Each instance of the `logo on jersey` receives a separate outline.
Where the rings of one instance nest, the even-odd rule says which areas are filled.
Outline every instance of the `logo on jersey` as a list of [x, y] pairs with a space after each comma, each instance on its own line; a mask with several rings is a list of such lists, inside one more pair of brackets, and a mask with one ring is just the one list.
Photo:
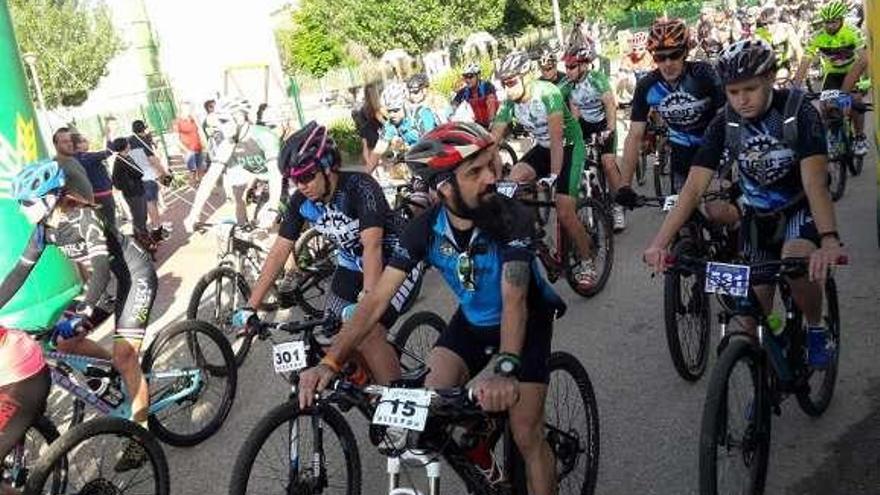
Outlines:
[[776, 182], [790, 172], [796, 164], [794, 152], [772, 136], [764, 135], [750, 137], [745, 143], [744, 149], [738, 157], [738, 165], [741, 172], [762, 186], [767, 186]]
[[547, 120], [547, 111], [543, 102], [539, 99], [533, 99], [526, 104], [517, 104], [515, 108], [515, 113], [516, 119], [527, 131], [533, 135], [538, 142], [545, 145], [549, 145], [550, 140], [549, 133], [549, 126]]
[[699, 100], [692, 95], [681, 91], [677, 91], [669, 94], [663, 98], [657, 106], [657, 110], [668, 124], [672, 126], [683, 127], [690, 127], [697, 123], [700, 119], [709, 109], [710, 99], [706, 98]]
[[327, 208], [317, 221], [315, 227], [319, 231], [339, 247], [344, 250], [354, 253], [360, 244], [359, 220], [350, 218], [341, 211], [330, 208]]

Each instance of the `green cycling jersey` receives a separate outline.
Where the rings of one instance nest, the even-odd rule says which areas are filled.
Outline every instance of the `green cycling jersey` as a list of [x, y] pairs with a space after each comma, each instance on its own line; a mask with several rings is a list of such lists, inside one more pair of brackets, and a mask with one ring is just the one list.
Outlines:
[[550, 136], [548, 120], [549, 115], [562, 112], [563, 116], [563, 126], [564, 144], [583, 148], [583, 139], [580, 127], [571, 114], [564, 96], [562, 90], [553, 83], [541, 80], [530, 82], [528, 91], [529, 97], [526, 101], [516, 102], [508, 99], [504, 101], [495, 118], [495, 122], [503, 124], [510, 124], [515, 120], [527, 130], [536, 140], [539, 145], [545, 148], [550, 148]]
[[832, 34], [823, 29], [813, 36], [805, 48], [806, 53], [813, 58], [817, 54], [821, 56], [823, 74], [840, 74], [848, 72], [855, 60], [857, 51], [865, 46], [864, 38], [859, 30], [845, 23], [836, 33]]

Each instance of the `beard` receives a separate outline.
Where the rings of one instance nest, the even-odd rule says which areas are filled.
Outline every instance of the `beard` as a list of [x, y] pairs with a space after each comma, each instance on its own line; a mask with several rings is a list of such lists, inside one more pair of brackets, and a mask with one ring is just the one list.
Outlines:
[[453, 194], [450, 203], [452, 212], [461, 217], [473, 221], [475, 226], [486, 232], [495, 239], [504, 240], [508, 220], [503, 205], [503, 199], [496, 193], [494, 185], [489, 187], [477, 197], [477, 206], [473, 207], [466, 205], [462, 198], [457, 183], [453, 182]]

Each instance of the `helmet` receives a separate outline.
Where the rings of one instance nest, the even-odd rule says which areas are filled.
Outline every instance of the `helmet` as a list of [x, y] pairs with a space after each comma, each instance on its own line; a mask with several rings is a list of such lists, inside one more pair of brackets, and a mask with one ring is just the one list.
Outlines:
[[847, 12], [847, 7], [845, 2], [838, 0], [833, 0], [825, 4], [819, 11], [818, 15], [821, 21], [826, 22], [844, 19]]
[[768, 5], [763, 8], [759, 17], [759, 22], [765, 25], [773, 24], [779, 21], [779, 9], [774, 5]]
[[531, 61], [527, 53], [519, 51], [508, 54], [503, 60], [498, 70], [498, 77], [503, 80], [506, 79], [527, 74], [531, 68]]
[[420, 90], [429, 86], [429, 81], [427, 76], [423, 73], [418, 73], [410, 77], [410, 78], [407, 82], [407, 89], [412, 92]]
[[19, 202], [28, 202], [38, 200], [52, 193], [58, 194], [65, 185], [65, 175], [58, 163], [53, 160], [42, 160], [25, 166], [12, 180], [12, 197]]
[[334, 141], [325, 127], [311, 121], [302, 128], [287, 138], [280, 153], [278, 163], [280, 171], [283, 177], [295, 178], [309, 173], [319, 167], [323, 171], [337, 166], [341, 160], [339, 152]]
[[232, 97], [221, 100], [215, 107], [215, 113], [219, 119], [230, 118], [237, 113], [243, 113], [248, 116], [251, 110], [251, 106], [247, 99], [237, 97]]
[[539, 59], [539, 67], [556, 66], [557, 62], [557, 57], [555, 51], [548, 47], [542, 50]]
[[421, 140], [406, 153], [405, 160], [414, 175], [420, 178], [433, 187], [449, 177], [461, 163], [494, 143], [494, 139], [490, 133], [479, 124], [463, 122], [449, 122], [434, 129], [423, 136]]
[[479, 76], [481, 73], [481, 69], [479, 65], [475, 63], [469, 63], [462, 72], [462, 75], [475, 75]]
[[588, 40], [584, 40], [584, 43], [576, 46], [570, 46], [566, 51], [564, 58], [566, 62], [589, 63], [593, 61], [597, 56], [593, 43]]
[[724, 85], [762, 75], [776, 68], [776, 56], [770, 45], [762, 40], [741, 40], [727, 47], [721, 52], [717, 66], [718, 73]]
[[689, 31], [684, 21], [680, 19], [668, 19], [664, 17], [656, 20], [651, 27], [648, 38], [647, 49], [652, 52], [663, 50], [678, 49], [688, 48]]
[[404, 106], [408, 95], [407, 88], [404, 84], [397, 82], [392, 82], [383, 90], [382, 97], [383, 105], [389, 109], [398, 109]]
[[643, 50], [646, 48], [648, 41], [648, 32], [644, 31], [640, 31], [633, 34], [630, 40], [631, 49], [636, 50]]

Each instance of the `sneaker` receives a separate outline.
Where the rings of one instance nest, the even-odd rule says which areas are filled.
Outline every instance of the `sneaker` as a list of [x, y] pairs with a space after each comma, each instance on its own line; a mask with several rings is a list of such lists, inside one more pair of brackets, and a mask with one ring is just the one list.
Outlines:
[[597, 279], [597, 272], [594, 260], [582, 260], [575, 272], [574, 277], [579, 287], [584, 290], [588, 290], [594, 287]]
[[811, 368], [818, 369], [827, 369], [833, 358], [834, 350], [834, 345], [829, 338], [827, 329], [821, 326], [815, 327], [810, 326], [808, 330], [808, 361]]
[[859, 135], [854, 139], [853, 146], [853, 153], [858, 156], [865, 156], [868, 152], [868, 144], [867, 139], [865, 135]]
[[125, 448], [122, 456], [113, 468], [115, 472], [120, 473], [137, 469], [145, 465], [148, 459], [147, 453], [141, 444], [133, 440], [129, 440]]
[[612, 212], [613, 220], [613, 231], [618, 232], [623, 231], [626, 227], [626, 221], [623, 206], [619, 205], [614, 205]]

